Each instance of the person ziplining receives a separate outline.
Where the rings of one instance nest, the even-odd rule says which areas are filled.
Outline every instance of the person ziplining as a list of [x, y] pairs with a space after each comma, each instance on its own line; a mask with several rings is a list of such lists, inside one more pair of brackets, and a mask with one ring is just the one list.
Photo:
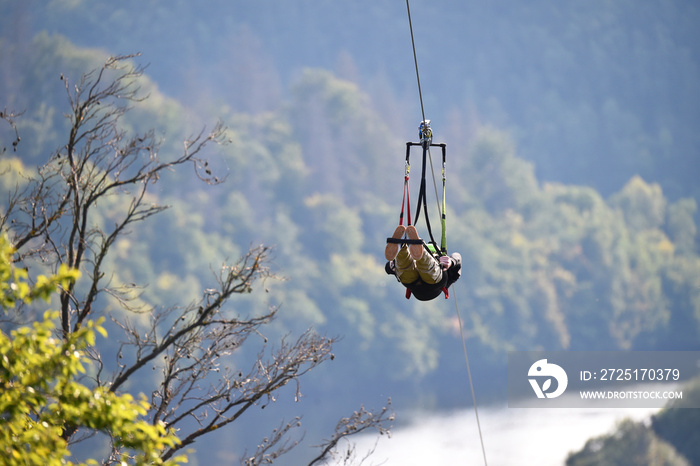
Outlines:
[[[445, 196], [446, 174], [446, 144], [432, 144], [433, 135], [430, 123], [425, 117], [417, 57], [409, 1], [406, 0], [406, 6], [421, 109], [422, 119], [419, 129], [419, 143], [407, 142], [403, 200], [398, 224], [392, 236], [388, 238], [385, 250], [386, 272], [395, 276], [405, 286], [407, 299], [413, 294], [418, 300], [432, 300], [444, 292], [446, 300], [449, 296], [448, 288], [461, 277], [462, 259], [460, 253], [447, 254], [446, 227], [446, 201]], [[434, 146], [440, 147], [442, 152], [442, 203], [441, 222], [442, 232], [440, 248], [435, 241], [429, 221], [426, 199], [426, 165], [429, 158], [432, 172], [432, 159], [429, 149]], [[423, 151], [421, 183], [415, 219], [417, 224], [422, 206], [426, 225], [430, 240], [429, 244], [422, 240], [411, 220], [409, 188], [410, 154], [412, 146], [421, 146]], [[479, 436], [484, 466], [488, 466], [486, 451], [477, 405], [462, 321], [456, 297], [453, 298], [458, 321], [469, 383]], [[408, 211], [407, 226], [403, 225], [405, 205]], [[437, 198], [437, 188], [433, 172], [433, 181]]]
[[[429, 120], [422, 120], [419, 130], [420, 143], [407, 142], [406, 169], [404, 180], [404, 192], [399, 222], [392, 236], [388, 238], [385, 250], [386, 263], [385, 268], [387, 274], [394, 275], [406, 288], [406, 298], [412, 295], [417, 299], [423, 301], [431, 300], [444, 293], [446, 300], [449, 296], [449, 287], [460, 278], [462, 262], [460, 254], [456, 252], [448, 256], [446, 242], [445, 164], [446, 152], [446, 144], [432, 144], [432, 131]], [[433, 237], [429, 219], [426, 198], [426, 164], [430, 146], [442, 147], [443, 169], [442, 235], [439, 249]], [[415, 226], [411, 224], [409, 185], [410, 163], [410, 154], [412, 146], [421, 146], [423, 150], [422, 175], [417, 209], [415, 217], [417, 223], [422, 207], [430, 239], [429, 243], [424, 242], [419, 236]], [[403, 226], [404, 206], [408, 209], [407, 225]]]
[[[399, 244], [391, 243], [386, 246], [385, 255], [387, 262], [385, 268], [386, 272], [395, 276], [406, 287], [408, 299], [411, 295], [422, 301], [432, 300], [444, 292], [446, 300], [449, 296], [449, 287], [461, 277], [461, 255], [456, 252], [449, 256], [444, 255], [437, 259], [420, 244], [403, 244], [399, 249]], [[420, 240], [417, 231], [413, 225], [406, 226], [398, 225], [391, 239], [401, 239], [405, 235], [411, 240]]]

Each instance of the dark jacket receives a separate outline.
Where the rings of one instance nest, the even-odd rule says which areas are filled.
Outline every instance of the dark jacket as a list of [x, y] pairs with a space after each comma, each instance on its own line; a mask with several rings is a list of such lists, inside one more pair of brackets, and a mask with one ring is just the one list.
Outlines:
[[[441, 280], [435, 284], [430, 284], [426, 283], [420, 279], [409, 284], [404, 284], [414, 297], [421, 301], [427, 301], [435, 298], [443, 292], [443, 288], [447, 289], [460, 278], [462, 263], [460, 253], [454, 253], [449, 257], [452, 261], [452, 266], [445, 271], [443, 271]], [[386, 263], [385, 270], [389, 275], [395, 275], [395, 266], [392, 260]]]

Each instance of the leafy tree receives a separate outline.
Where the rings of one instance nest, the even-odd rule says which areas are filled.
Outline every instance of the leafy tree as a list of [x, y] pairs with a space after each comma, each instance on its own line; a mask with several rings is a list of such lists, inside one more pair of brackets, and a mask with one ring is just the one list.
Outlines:
[[[393, 144], [385, 124], [372, 110], [370, 97], [361, 91], [356, 84], [338, 79], [326, 70], [306, 70], [292, 89], [292, 103], [288, 118], [293, 126], [295, 135], [302, 147], [310, 173], [313, 191], [338, 195], [347, 203], [352, 205], [368, 201], [362, 197], [364, 192], [373, 192], [386, 185], [386, 176], [390, 171], [390, 158], [386, 156], [387, 147], [396, 148], [399, 158], [404, 150], [397, 139]], [[352, 172], [351, 178], [344, 175]]]
[[469, 149], [466, 171], [469, 175], [464, 181], [473, 193], [483, 202], [486, 209], [491, 212], [500, 212], [509, 208], [520, 209], [529, 203], [533, 201], [532, 197], [537, 194], [538, 188], [533, 165], [515, 156], [515, 145], [507, 133], [491, 128], [482, 128], [476, 134], [473, 143]]
[[[233, 310], [228, 302], [236, 295], [251, 293], [255, 281], [274, 277], [267, 266], [269, 247], [252, 247], [234, 264], [224, 264], [214, 277], [215, 284], [207, 288], [196, 302], [154, 308], [139, 298], [137, 285], [122, 271], [109, 269], [110, 260], [131, 228], [166, 209], [149, 190], [165, 172], [191, 163], [197, 176], [208, 184], [220, 182], [202, 155], [209, 144], [226, 142], [225, 129], [219, 124], [208, 134], [203, 131], [185, 141], [183, 152], [166, 162], [159, 157], [160, 142], [153, 130], [142, 133], [124, 127], [125, 112], [144, 99], [138, 88], [143, 69], [132, 64], [133, 55], [109, 58], [104, 65], [72, 82], [68, 76], [63, 76], [70, 107], [67, 117], [69, 129], [66, 143], [30, 177], [27, 186], [12, 193], [0, 221], [17, 249], [13, 260], [32, 270], [69, 268], [82, 271], [85, 281], [58, 288], [62, 341], [73, 342], [95, 317], [110, 317], [121, 341], [90, 345], [88, 353], [97, 369], [84, 377], [98, 390], [113, 394], [136, 388], [152, 395], [140, 412], [153, 426], [163, 425], [179, 431], [180, 442], [167, 443], [159, 458], [169, 460], [204, 435], [237, 421], [254, 406], [267, 406], [287, 384], [297, 384], [300, 377], [331, 358], [333, 339], [306, 330], [296, 339], [284, 338], [273, 351], [264, 346], [249, 365], [239, 357], [241, 347], [252, 337], [261, 336], [260, 328], [275, 319], [277, 308], [245, 318]], [[248, 464], [271, 462], [294, 446], [287, 436], [298, 423], [288, 423], [270, 434], [244, 461]], [[339, 441], [359, 431], [358, 422], [381, 429], [390, 416], [385, 410], [377, 414], [369, 412], [341, 424], [321, 449], [326, 458]], [[77, 439], [78, 424], [65, 423], [61, 435], [68, 443]], [[114, 440], [109, 462], [121, 455], [122, 444]], [[22, 307], [16, 311], [17, 318], [32, 318]], [[144, 376], [150, 367], [156, 375]]]
[[697, 447], [700, 437], [700, 411], [697, 407], [700, 402], [700, 378], [696, 378], [683, 386], [683, 398], [671, 402], [658, 413], [652, 417], [651, 427], [657, 436], [671, 444], [693, 464], [700, 462], [700, 452]]
[[635, 176], [624, 186], [622, 190], [611, 197], [610, 202], [612, 206], [620, 209], [624, 215], [627, 223], [634, 231], [640, 230], [658, 228], [664, 223], [666, 212], [666, 201], [663, 195], [661, 188], [658, 184], [648, 184], [643, 181], [641, 177]]
[[[90, 321], [64, 339], [54, 337], [54, 327], [58, 312], [47, 312], [42, 321], [37, 321], [30, 327], [21, 327], [8, 334], [0, 333], [0, 453], [13, 464], [74, 464], [64, 459], [71, 454], [64, 434], [68, 425], [72, 429], [88, 429], [110, 435], [117, 451], [123, 452], [111, 459], [124, 462], [131, 458], [135, 464], [177, 464], [187, 460], [181, 455], [166, 462], [161, 459], [162, 450], [175, 446], [179, 441], [176, 435], [162, 423], [152, 424], [143, 419], [150, 406], [143, 395], [137, 401], [129, 394], [115, 394], [105, 387], [90, 388], [76, 381], [86, 370], [84, 365], [90, 362], [86, 354], [87, 348], [96, 343], [96, 332], [106, 337], [101, 318], [96, 322]], [[3, 309], [8, 310], [22, 303], [30, 304], [36, 299], [49, 300], [58, 288], [66, 288], [78, 278], [79, 272], [62, 266], [57, 274], [49, 276], [40, 275], [34, 284], [28, 283], [26, 271], [12, 266], [12, 248], [4, 235], [0, 239], [0, 286]]]
[[619, 424], [615, 432], [592, 439], [587, 442], [581, 451], [570, 454], [566, 461], [566, 466], [582, 466], [607, 465], [615, 466], [632, 465], [686, 466], [691, 464], [668, 443], [654, 435], [653, 431], [641, 422], [637, 422], [627, 419]]
[[691, 253], [695, 252], [695, 240], [697, 233], [697, 229], [693, 217], [697, 211], [697, 202], [691, 198], [685, 198], [669, 205], [667, 213], [667, 227], [669, 235], [671, 239], [678, 249], [678, 253]]

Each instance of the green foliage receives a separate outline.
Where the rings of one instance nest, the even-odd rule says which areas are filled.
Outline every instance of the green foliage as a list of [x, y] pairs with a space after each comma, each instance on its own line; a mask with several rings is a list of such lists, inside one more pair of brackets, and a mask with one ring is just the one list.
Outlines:
[[668, 443], [658, 438], [651, 429], [640, 422], [635, 422], [628, 419], [621, 422], [614, 433], [592, 439], [587, 442], [581, 451], [569, 455], [566, 461], [566, 466], [597, 466], [601, 465], [616, 466], [640, 465], [677, 466], [687, 466], [691, 464]]
[[49, 276], [39, 275], [32, 286], [27, 282], [27, 270], [13, 267], [12, 262], [13, 249], [4, 233], [0, 238], [0, 305], [5, 309], [12, 308], [21, 301], [28, 303], [36, 299], [41, 299], [48, 302], [51, 296], [59, 286], [66, 287], [68, 283], [75, 281], [79, 276], [79, 272], [62, 265], [56, 274]]
[[625, 217], [628, 227], [635, 231], [658, 228], [665, 222], [666, 208], [666, 200], [663, 195], [661, 188], [658, 184], [648, 184], [643, 181], [641, 177], [635, 176], [624, 186], [622, 190], [611, 197], [610, 202], [612, 207], [620, 209]]
[[[690, 342], [700, 326], [696, 313], [695, 276], [699, 273], [697, 256], [693, 251], [695, 226], [692, 216], [694, 201], [687, 199], [669, 204], [659, 186], [635, 177], [607, 202], [594, 189], [550, 183], [539, 188], [528, 166], [517, 159], [506, 135], [491, 129], [477, 133], [469, 151], [467, 185], [471, 192], [466, 199], [478, 202], [461, 217], [466, 225], [452, 223], [452, 246], [456, 237], [466, 265], [463, 274], [468, 284], [467, 297], [476, 333], [485, 345], [497, 351], [537, 347], [581, 349], [648, 348], [652, 334], [660, 344], [666, 334], [685, 335], [680, 341]], [[682, 266], [687, 273], [677, 273]], [[684, 246], [677, 248], [674, 239]]]
[[352, 205], [367, 202], [366, 193], [373, 193], [387, 185], [387, 173], [391, 173], [391, 158], [387, 156], [387, 150], [401, 154], [403, 149], [388, 131], [385, 123], [372, 108], [370, 97], [354, 83], [339, 79], [326, 70], [307, 69], [291, 90], [292, 102], [286, 116], [294, 129], [293, 136], [301, 145], [309, 172], [312, 192], [341, 194], [344, 202]]
[[507, 133], [491, 128], [482, 128], [477, 132], [467, 154], [468, 166], [466, 166], [464, 184], [468, 186], [472, 194], [483, 202], [486, 209], [491, 212], [500, 212], [510, 208], [520, 209], [532, 201], [538, 190], [538, 184], [534, 174], [534, 168], [532, 164], [516, 157], [514, 143]]
[[669, 205], [667, 212], [668, 217], [667, 222], [667, 227], [670, 238], [678, 248], [678, 252], [682, 254], [695, 252], [695, 239], [697, 235], [697, 228], [694, 222], [694, 216], [697, 211], [697, 202], [691, 198], [685, 198]]
[[65, 430], [77, 428], [104, 432], [112, 436], [116, 445], [135, 453], [122, 453], [122, 461], [132, 460], [134, 464], [177, 464], [185, 461], [184, 456], [167, 463], [160, 459], [161, 451], [178, 443], [177, 437], [163, 425], [152, 425], [141, 419], [147, 412], [149, 404], [143, 396], [137, 401], [130, 394], [116, 395], [103, 386], [92, 390], [75, 379], [85, 371], [85, 348], [95, 343], [95, 333], [107, 334], [99, 322], [91, 322], [64, 340], [53, 337], [58, 313], [47, 313], [43, 321], [34, 323], [32, 327], [23, 327], [11, 332], [10, 336], [0, 335], [0, 356], [2, 360], [0, 375], [0, 410], [3, 428], [0, 437], [0, 452], [16, 464], [67, 464], [64, 458], [70, 454], [69, 446], [62, 436]]
[[[140, 465], [163, 464], [178, 464], [186, 461], [184, 455], [165, 463], [160, 457], [163, 450], [178, 443], [178, 437], [163, 424], [153, 425], [143, 420], [150, 406], [143, 395], [138, 401], [129, 394], [120, 395], [112, 392], [106, 387], [90, 388], [77, 380], [86, 371], [85, 364], [89, 362], [85, 354], [87, 348], [95, 344], [97, 333], [107, 337], [102, 318], [95, 322], [89, 321], [79, 329], [64, 338], [55, 338], [55, 323], [59, 312], [47, 312], [42, 321], [37, 321], [30, 327], [19, 327], [7, 335], [0, 332], [0, 453], [13, 464], [44, 465], [75, 464], [65, 459], [70, 455], [70, 448], [63, 436], [67, 430], [82, 429], [102, 432], [111, 436], [115, 445], [127, 449], [121, 456], [122, 461]], [[3, 294], [2, 304], [6, 309], [12, 307], [20, 300], [29, 303], [38, 298], [48, 300], [58, 287], [76, 279], [79, 273], [62, 267], [56, 275], [39, 277], [33, 286], [26, 282], [26, 272], [12, 267], [10, 262], [12, 247], [3, 235], [0, 239], [0, 283]], [[98, 464], [93, 459], [87, 464]]]
[[683, 391], [683, 398], [672, 400], [659, 412], [651, 417], [651, 425], [626, 419], [619, 424], [614, 431], [608, 434], [588, 440], [580, 451], [570, 454], [566, 461], [566, 466], [629, 465], [660, 465], [677, 466], [696, 465], [700, 460], [700, 453], [697, 447], [700, 436], [700, 409], [695, 408], [700, 402], [700, 378], [696, 378], [678, 388]]
[[700, 450], [698, 446], [700, 439], [700, 410], [696, 407], [700, 405], [700, 378], [696, 378], [683, 386], [683, 398], [674, 401], [657, 414], [653, 416], [651, 428], [658, 437], [673, 445], [677, 451], [686, 457], [691, 464], [700, 464]]
[[11, 192], [16, 189], [20, 189], [24, 187], [26, 183], [25, 177], [28, 171], [19, 158], [5, 156], [0, 161], [0, 192]]

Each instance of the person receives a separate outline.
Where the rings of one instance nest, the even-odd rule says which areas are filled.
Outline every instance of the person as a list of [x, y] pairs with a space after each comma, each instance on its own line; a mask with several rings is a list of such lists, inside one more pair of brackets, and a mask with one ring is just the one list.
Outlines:
[[[387, 274], [394, 275], [407, 289], [407, 298], [412, 294], [419, 300], [424, 301], [432, 300], [444, 292], [447, 298], [449, 287], [460, 278], [462, 262], [460, 254], [455, 252], [449, 256], [440, 256], [439, 261], [430, 253], [426, 251], [422, 243], [413, 243], [403, 244], [391, 242], [386, 245], [385, 254], [387, 261], [385, 268]], [[399, 224], [391, 238], [399, 240], [405, 236], [410, 240], [420, 240], [416, 228], [412, 225], [405, 226]]]

